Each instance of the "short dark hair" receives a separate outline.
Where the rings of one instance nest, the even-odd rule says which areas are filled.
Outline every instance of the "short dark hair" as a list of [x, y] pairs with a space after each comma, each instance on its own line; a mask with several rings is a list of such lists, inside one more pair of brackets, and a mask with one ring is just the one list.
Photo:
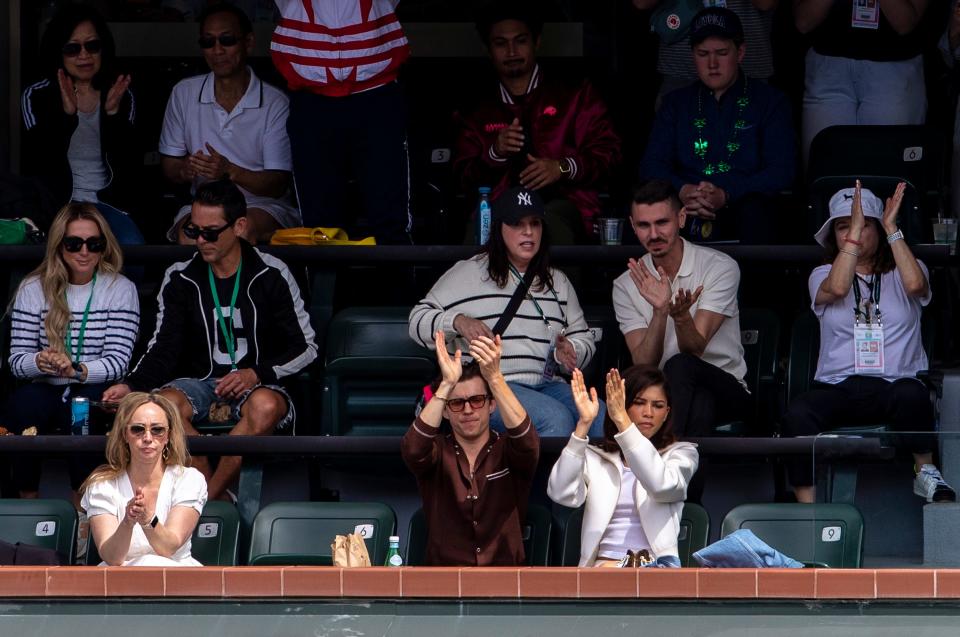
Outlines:
[[668, 181], [660, 179], [649, 179], [640, 182], [636, 187], [633, 194], [633, 204], [650, 205], [666, 201], [670, 203], [672, 211], [679, 212], [682, 207], [678, 190]]
[[530, 31], [534, 39], [539, 38], [543, 28], [543, 22], [539, 12], [530, 0], [494, 0], [477, 11], [475, 25], [479, 35], [484, 44], [489, 46], [490, 33], [494, 25], [505, 20], [516, 20], [525, 24]]
[[199, 15], [198, 22], [200, 30], [202, 33], [206, 22], [211, 16], [223, 13], [229, 14], [235, 17], [238, 22], [243, 36], [246, 36], [253, 32], [253, 27], [250, 19], [244, 11], [235, 5], [221, 2], [216, 4], [206, 6]]
[[222, 207], [226, 221], [232, 224], [238, 219], [246, 216], [247, 207], [244, 195], [236, 185], [228, 179], [221, 179], [207, 182], [198, 187], [193, 198], [194, 203], [199, 203], [207, 206]]
[[114, 40], [106, 22], [100, 13], [88, 4], [64, 4], [56, 13], [48, 24], [40, 41], [40, 54], [45, 73], [54, 79], [55, 87], [57, 70], [63, 69], [63, 47], [69, 40], [74, 30], [83, 22], [91, 22], [101, 43], [101, 67], [92, 80], [93, 87], [100, 90], [108, 89], [116, 78], [116, 53]]
[[[635, 365], [623, 371], [622, 376], [625, 386], [625, 407], [629, 408], [633, 401], [649, 387], [661, 387], [666, 397], [668, 407], [672, 405], [670, 390], [666, 377], [661, 369], [652, 365]], [[657, 450], [661, 451], [675, 442], [676, 438], [673, 432], [672, 409], [661, 427], [649, 440]], [[596, 443], [598, 447], [608, 452], [622, 452], [619, 444], [614, 437], [619, 431], [607, 411], [603, 424], [604, 438]]]

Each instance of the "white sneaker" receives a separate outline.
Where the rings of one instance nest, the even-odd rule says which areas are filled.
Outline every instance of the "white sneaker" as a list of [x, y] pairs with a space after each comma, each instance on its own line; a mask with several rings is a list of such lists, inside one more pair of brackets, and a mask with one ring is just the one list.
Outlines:
[[944, 480], [940, 472], [934, 465], [928, 464], [923, 464], [916, 476], [913, 485], [913, 490], [915, 494], [926, 499], [927, 502], [956, 502], [956, 493]]

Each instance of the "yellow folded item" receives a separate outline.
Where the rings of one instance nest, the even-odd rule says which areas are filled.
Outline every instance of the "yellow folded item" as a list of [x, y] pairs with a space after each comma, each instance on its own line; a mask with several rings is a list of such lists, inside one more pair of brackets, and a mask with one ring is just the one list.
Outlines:
[[359, 240], [350, 240], [346, 232], [341, 228], [313, 227], [315, 228], [298, 227], [278, 230], [274, 233], [270, 241], [270, 245], [376, 245], [375, 237], [369, 237]]

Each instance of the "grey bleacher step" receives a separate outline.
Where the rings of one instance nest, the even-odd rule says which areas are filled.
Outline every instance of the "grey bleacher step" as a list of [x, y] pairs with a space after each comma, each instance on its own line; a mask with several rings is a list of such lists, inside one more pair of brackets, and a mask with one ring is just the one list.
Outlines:
[[960, 545], [956, 540], [956, 531], [960, 526], [960, 503], [937, 503], [923, 506], [924, 559], [922, 564], [926, 567], [960, 567]]

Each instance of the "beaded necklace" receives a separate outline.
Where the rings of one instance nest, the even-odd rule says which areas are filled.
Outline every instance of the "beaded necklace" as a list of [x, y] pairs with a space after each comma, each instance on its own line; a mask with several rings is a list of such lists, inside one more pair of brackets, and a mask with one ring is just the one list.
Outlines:
[[[740, 131], [746, 127], [746, 123], [743, 117], [745, 110], [749, 103], [749, 98], [747, 94], [748, 84], [748, 79], [744, 74], [742, 94], [736, 101], [737, 111], [732, 134], [726, 145], [727, 154], [725, 160], [719, 161], [715, 164], [706, 162], [702, 170], [704, 175], [722, 174], [730, 171], [732, 157], [740, 149], [740, 144], [737, 140]], [[697, 137], [694, 142], [694, 153], [705, 163], [708, 148], [708, 141], [703, 138], [703, 131], [706, 126], [706, 119], [703, 114], [702, 89], [698, 91], [698, 117], [693, 120], [693, 126]]]

